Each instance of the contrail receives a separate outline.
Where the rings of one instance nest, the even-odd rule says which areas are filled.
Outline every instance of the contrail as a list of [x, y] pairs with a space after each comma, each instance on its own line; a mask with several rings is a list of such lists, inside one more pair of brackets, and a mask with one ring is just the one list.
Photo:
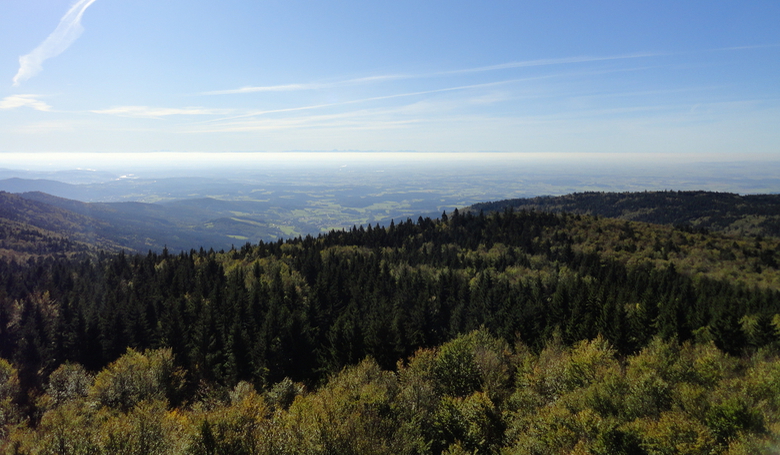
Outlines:
[[49, 58], [57, 56], [70, 46], [80, 35], [83, 31], [81, 24], [81, 19], [84, 12], [95, 0], [78, 0], [62, 18], [56, 29], [36, 48], [30, 53], [19, 58], [20, 63], [20, 67], [16, 75], [13, 80], [13, 85], [18, 86], [21, 82], [29, 79], [41, 71], [43, 62]]

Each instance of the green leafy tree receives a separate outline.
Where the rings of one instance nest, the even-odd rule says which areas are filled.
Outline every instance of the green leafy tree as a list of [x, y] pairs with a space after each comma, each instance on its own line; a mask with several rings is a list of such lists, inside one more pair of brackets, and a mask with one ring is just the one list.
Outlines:
[[10, 432], [12, 426], [21, 422], [22, 418], [22, 413], [18, 406], [20, 387], [17, 370], [5, 359], [0, 358], [0, 441], [5, 440]]
[[126, 353], [99, 373], [89, 391], [89, 397], [101, 405], [127, 412], [140, 402], [144, 400], [162, 400], [174, 406], [179, 402], [184, 385], [184, 372], [175, 365], [172, 353], [170, 349], [153, 350], [140, 353], [129, 348]]

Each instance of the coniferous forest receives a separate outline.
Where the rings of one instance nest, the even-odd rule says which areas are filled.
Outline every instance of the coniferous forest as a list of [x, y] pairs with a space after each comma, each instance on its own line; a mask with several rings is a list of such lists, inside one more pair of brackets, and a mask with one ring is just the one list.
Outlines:
[[587, 216], [506, 209], [496, 214], [454, 213], [386, 226], [370, 226], [216, 252], [87, 254], [72, 258], [38, 257], [23, 263], [0, 261], [0, 375], [0, 439], [5, 453], [181, 453], [204, 454], [305, 453], [712, 454], [775, 453], [780, 437], [780, 240], [773, 237], [733, 237], [689, 229]]

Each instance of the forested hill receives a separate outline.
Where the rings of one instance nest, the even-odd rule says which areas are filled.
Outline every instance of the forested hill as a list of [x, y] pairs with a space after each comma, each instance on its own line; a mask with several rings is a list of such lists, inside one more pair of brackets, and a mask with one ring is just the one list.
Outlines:
[[[0, 445], [10, 453], [150, 453], [151, 440], [160, 445], [154, 453], [582, 453], [639, 454], [678, 453], [670, 448], [699, 447], [687, 453], [760, 453], [777, 438], [780, 331], [780, 239], [728, 237], [658, 225], [577, 215], [507, 210], [490, 214], [452, 213], [436, 221], [429, 218], [254, 245], [225, 252], [195, 250], [185, 253], [105, 254], [78, 260], [49, 257], [27, 262], [0, 261]], [[743, 452], [724, 452], [738, 439]], [[728, 354], [752, 359], [744, 367]]]
[[31, 387], [42, 384], [48, 371], [69, 360], [98, 370], [130, 348], [170, 347], [195, 378], [231, 385], [243, 379], [260, 384], [288, 377], [309, 381], [371, 355], [386, 369], [421, 347], [437, 345], [462, 333], [481, 327], [511, 342], [519, 340], [538, 348], [557, 332], [567, 344], [601, 334], [622, 353], [634, 352], [656, 335], [687, 340], [711, 341], [732, 354], [777, 342], [776, 328], [780, 321], [780, 239], [738, 240], [648, 224], [541, 212], [507, 212], [483, 216], [454, 213], [440, 220], [422, 219], [384, 227], [377, 226], [245, 247], [223, 253], [202, 250], [179, 254], [111, 255], [80, 261], [41, 259], [32, 266], [0, 262], [0, 356], [21, 364], [25, 383]]
[[[39, 203], [45, 207], [89, 219], [90, 223], [83, 226], [80, 235], [86, 233], [94, 239], [97, 246], [104, 248], [111, 245], [115, 251], [122, 249], [135, 252], [160, 251], [166, 247], [174, 251], [185, 251], [205, 245], [220, 249], [229, 249], [234, 240], [223, 234], [213, 233], [203, 227], [208, 223], [191, 216], [183, 215], [173, 207], [139, 202], [88, 203], [62, 198], [39, 192], [28, 192], [17, 195], [22, 198]], [[210, 220], [212, 224], [218, 220]]]
[[563, 196], [547, 196], [482, 203], [469, 207], [473, 211], [500, 211], [510, 207], [516, 210], [533, 210], [576, 213], [675, 226], [683, 226], [740, 235], [763, 235], [780, 236], [780, 194], [746, 195], [701, 191], [664, 191], [660, 192], [644, 192], [610, 193], [594, 192], [576, 193]]
[[[136, 202], [88, 203], [62, 198], [39, 192], [15, 194], [0, 191], [0, 256], [25, 260], [30, 257], [57, 255], [71, 256], [87, 252], [95, 253], [100, 250], [117, 252], [121, 250], [133, 252], [162, 251], [165, 247], [172, 251], [185, 251], [202, 246], [228, 250], [236, 241], [229, 233], [244, 233], [241, 229], [245, 222], [228, 218], [210, 218], [195, 207], [181, 207], [187, 203], [163, 205]], [[249, 233], [257, 233], [257, 229], [249, 229]]]
[[18, 195], [0, 191], [0, 257], [26, 260], [31, 257], [58, 256], [70, 256], [83, 254], [89, 252], [96, 252], [99, 248], [108, 251], [119, 251], [120, 246], [115, 242], [99, 234], [109, 227], [105, 222], [42, 202], [24, 198]]

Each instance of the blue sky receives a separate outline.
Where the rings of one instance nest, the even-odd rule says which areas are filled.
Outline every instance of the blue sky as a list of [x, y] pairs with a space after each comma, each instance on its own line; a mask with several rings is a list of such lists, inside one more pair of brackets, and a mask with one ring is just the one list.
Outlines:
[[449, 1], [321, 1], [79, 0], [7, 0], [0, 2], [0, 152], [4, 154], [100, 152], [128, 153], [158, 151], [193, 152], [324, 150], [463, 152], [564, 153], [656, 157], [685, 156], [695, 160], [777, 160], [780, 146], [780, 1], [607, 1], [471, 2]]

